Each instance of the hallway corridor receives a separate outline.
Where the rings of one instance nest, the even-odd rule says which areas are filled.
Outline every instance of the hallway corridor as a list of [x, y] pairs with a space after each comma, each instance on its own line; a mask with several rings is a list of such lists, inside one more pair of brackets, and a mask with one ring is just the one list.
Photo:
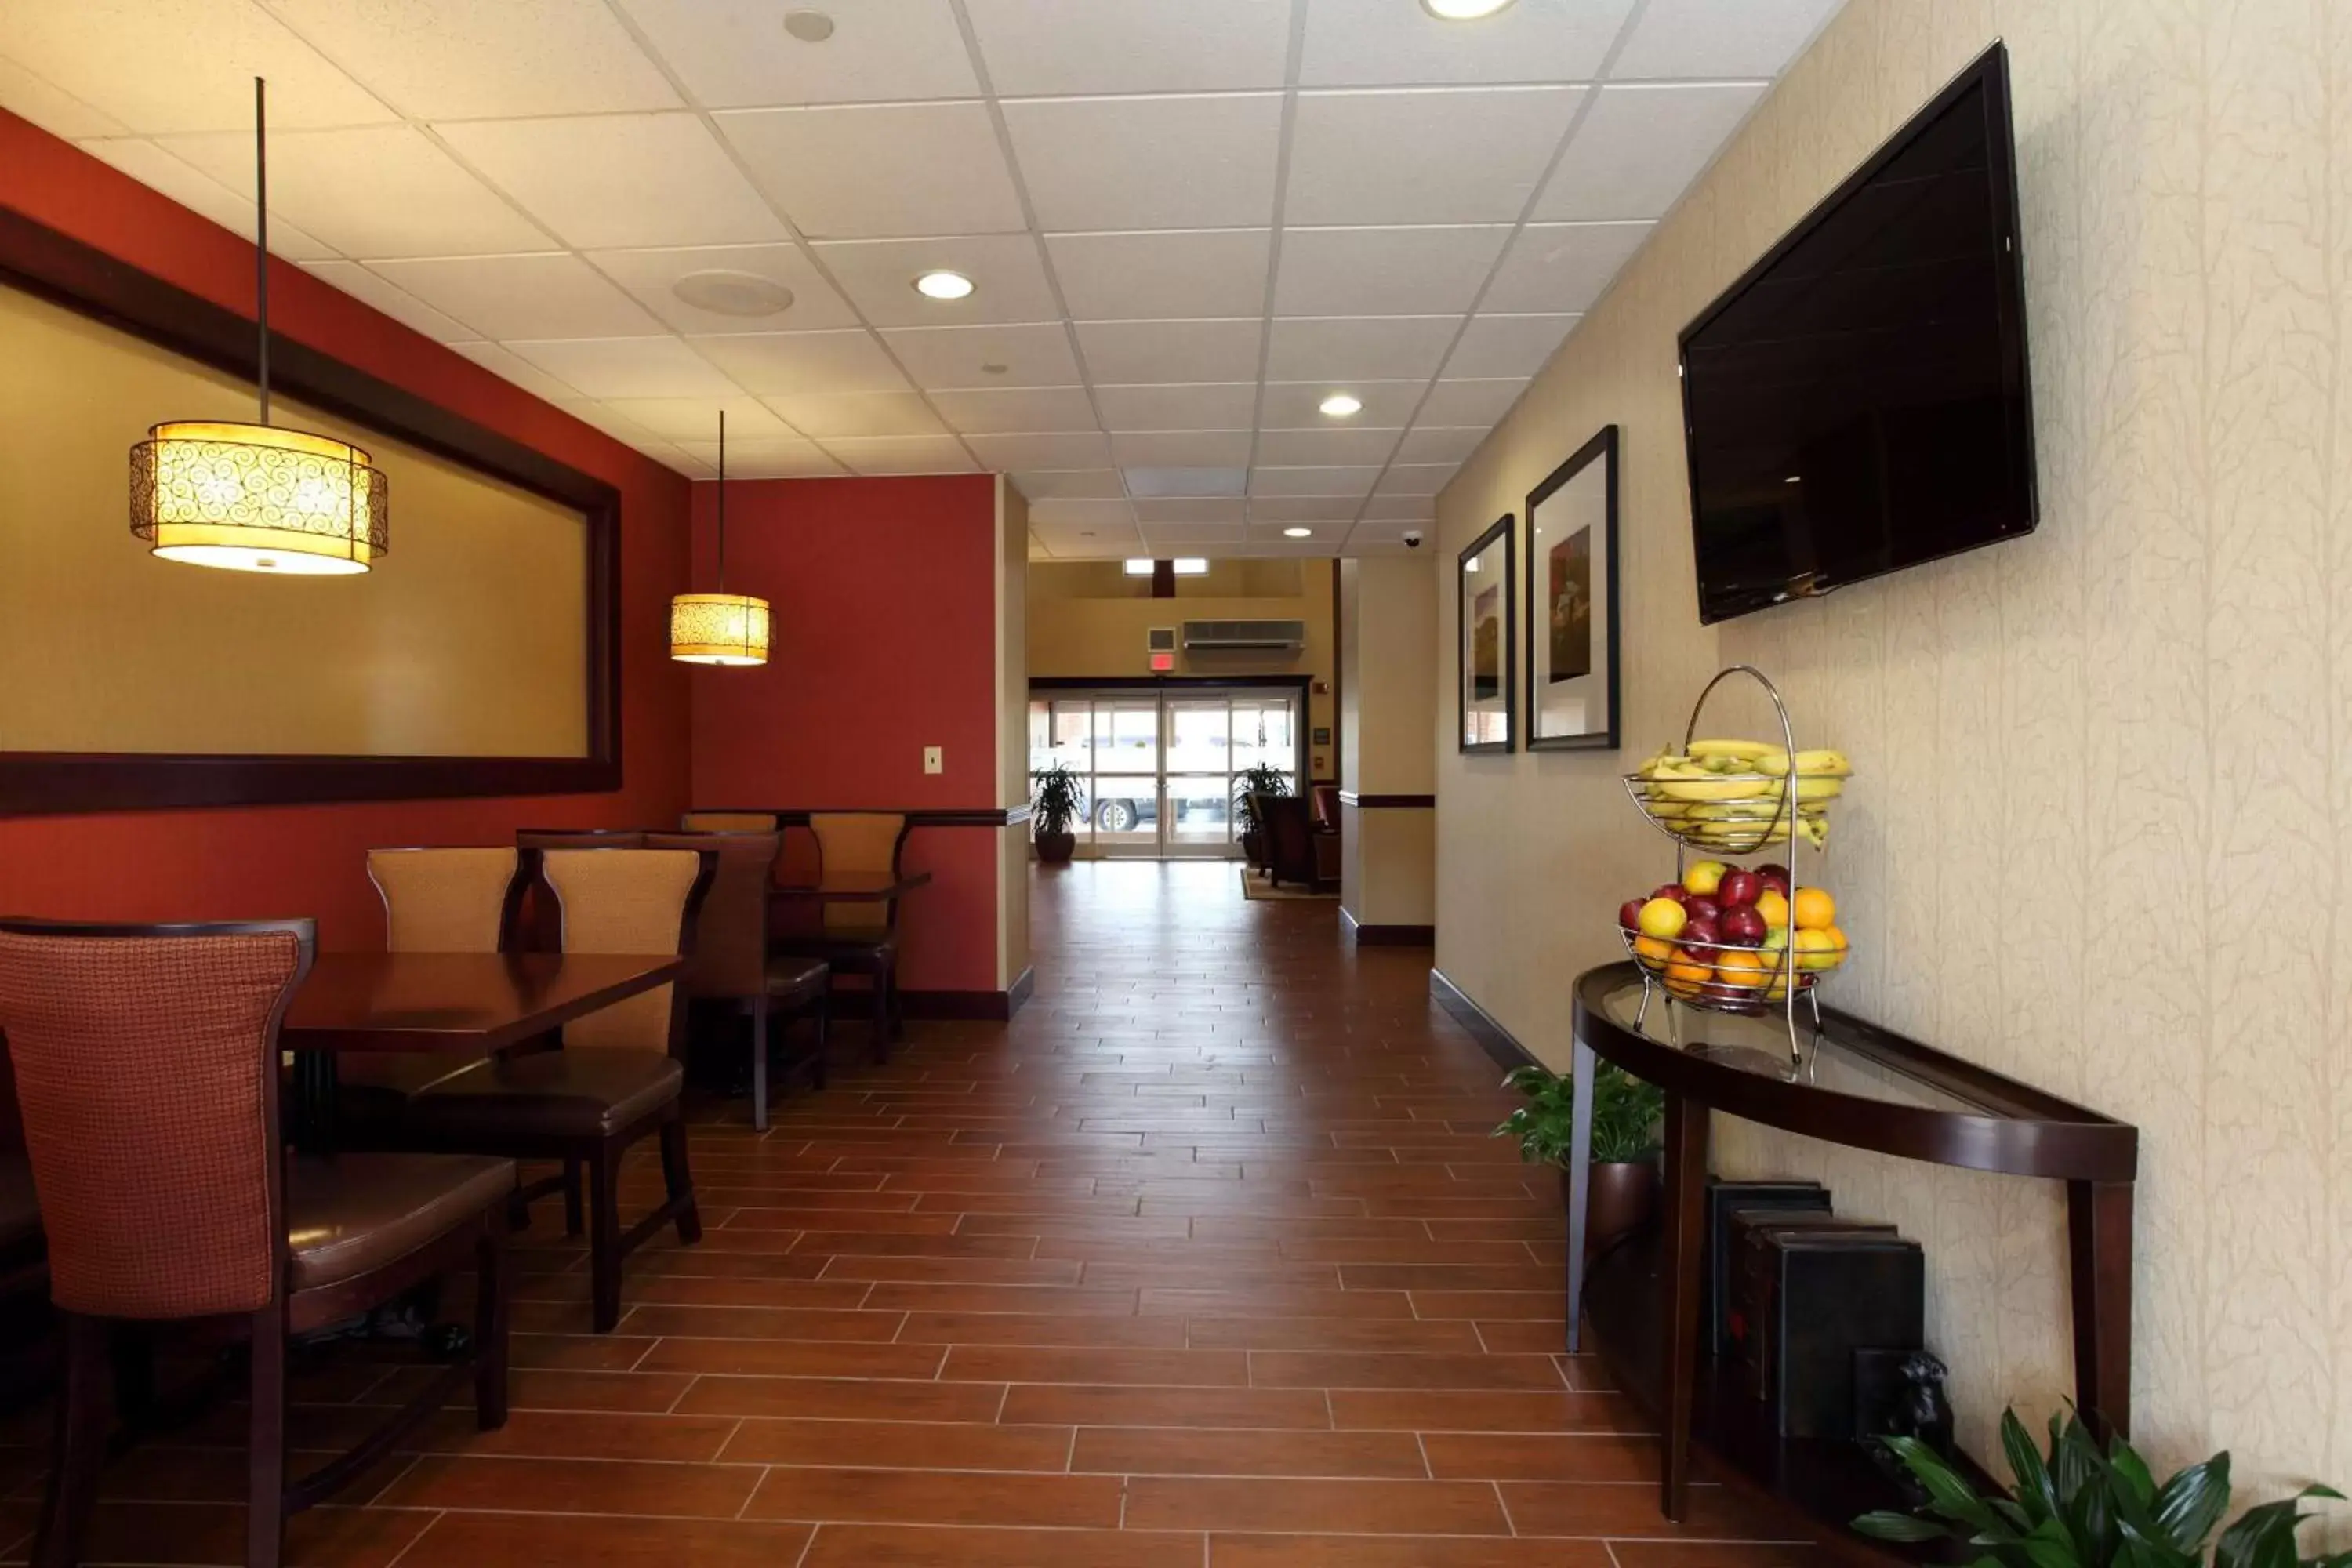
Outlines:
[[[1706, 1486], [1680, 1531], [1657, 1516], [1652, 1451], [1630, 1406], [1560, 1349], [1562, 1228], [1554, 1183], [1486, 1132], [1507, 1106], [1490, 1059], [1427, 1003], [1425, 951], [1345, 946], [1330, 903], [1243, 901], [1231, 864], [1082, 863], [1035, 879], [1036, 996], [1011, 1025], [919, 1024], [886, 1069], [841, 1071], [829, 1091], [784, 1102], [764, 1141], [740, 1121], [697, 1127], [692, 1156], [709, 1231], [698, 1247], [662, 1244], [631, 1261], [618, 1331], [587, 1333], [584, 1262], [545, 1205], [524, 1246], [512, 1424], [487, 1438], [452, 1410], [362, 1489], [373, 1500], [297, 1519], [297, 1561], [341, 1568], [1772, 1568], [1789, 1549], [1706, 1544], [1761, 1529], [1738, 1502]], [[190, 1439], [216, 1448], [144, 1447], [121, 1463], [90, 1542], [92, 1562], [233, 1562], [239, 1534], [239, 1412], [226, 1411]], [[297, 1441], [342, 1440], [355, 1411], [402, 1394], [420, 1373], [341, 1350], [307, 1376]]]

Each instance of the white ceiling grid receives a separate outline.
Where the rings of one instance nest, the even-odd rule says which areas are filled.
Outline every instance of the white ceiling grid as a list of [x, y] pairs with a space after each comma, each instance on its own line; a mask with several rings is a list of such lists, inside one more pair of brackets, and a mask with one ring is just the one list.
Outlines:
[[[1007, 472], [1032, 502], [1033, 555], [1377, 553], [1433, 518], [1435, 494], [1841, 0], [1522, 0], [1478, 23], [1439, 23], [1412, 0], [29, 0], [0, 8], [0, 102], [215, 220], [251, 234], [250, 77], [271, 79], [271, 238], [278, 254], [686, 474], [715, 472], [715, 412], [727, 409], [730, 476]], [[791, 290], [781, 314], [733, 316], [678, 299], [678, 279], [711, 269], [750, 274]], [[979, 288], [961, 302], [921, 298], [911, 279], [934, 268], [964, 272]], [[794, 37], [786, 16], [821, 8], [835, 25], [822, 43]], [[1345, 422], [1318, 409], [1336, 391], [1364, 404]]]

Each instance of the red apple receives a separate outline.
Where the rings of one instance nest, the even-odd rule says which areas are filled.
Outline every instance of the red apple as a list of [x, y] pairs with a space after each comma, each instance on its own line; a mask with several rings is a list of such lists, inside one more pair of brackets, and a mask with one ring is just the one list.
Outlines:
[[1790, 885], [1788, 873], [1784, 868], [1767, 867], [1759, 869], [1756, 874], [1763, 890], [1778, 892], [1785, 898], [1789, 893]]
[[1722, 906], [1715, 898], [1704, 895], [1690, 895], [1683, 900], [1687, 913], [1694, 921], [1715, 921], [1722, 912]]
[[1764, 939], [1768, 928], [1761, 913], [1750, 904], [1726, 910], [1716, 923], [1723, 940], [1727, 944], [1750, 947], [1759, 944]]
[[1652, 899], [1664, 898], [1673, 900], [1679, 903], [1686, 903], [1691, 895], [1677, 882], [1660, 885], [1648, 896]]
[[[1721, 944], [1718, 926], [1711, 917], [1704, 919], [1694, 915], [1676, 936], [1676, 942], [1686, 948], [1705, 949]], [[1703, 952], [1700, 955], [1703, 962], [1706, 956]]]
[[1622, 905], [1619, 913], [1619, 923], [1622, 929], [1630, 931], [1638, 931], [1640, 910], [1645, 900], [1637, 898], [1626, 901]]
[[1717, 901], [1727, 910], [1753, 904], [1763, 888], [1759, 874], [1745, 870], [1735, 870], [1723, 877], [1716, 895]]

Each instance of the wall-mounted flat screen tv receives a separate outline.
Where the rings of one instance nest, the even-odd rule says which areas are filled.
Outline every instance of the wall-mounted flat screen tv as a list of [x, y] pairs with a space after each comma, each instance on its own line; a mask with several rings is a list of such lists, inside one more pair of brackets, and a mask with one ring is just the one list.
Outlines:
[[2031, 531], [2037, 521], [2026, 332], [2005, 49], [1998, 42], [1682, 332], [1680, 344], [1700, 619], [1710, 624]]

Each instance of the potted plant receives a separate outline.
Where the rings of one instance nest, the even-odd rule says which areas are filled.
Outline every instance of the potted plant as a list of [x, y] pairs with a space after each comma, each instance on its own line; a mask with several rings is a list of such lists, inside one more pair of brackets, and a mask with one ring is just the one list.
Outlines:
[[[1654, 1210], [1659, 1184], [1656, 1129], [1663, 1111], [1663, 1091], [1611, 1064], [1601, 1063], [1594, 1073], [1585, 1250], [1588, 1258], [1647, 1223]], [[1572, 1080], [1532, 1063], [1510, 1072], [1504, 1085], [1527, 1096], [1527, 1101], [1494, 1130], [1494, 1135], [1517, 1138], [1524, 1160], [1559, 1166], [1564, 1198], [1568, 1196], [1574, 1118]]]
[[[1927, 1499], [1917, 1513], [1869, 1512], [1852, 1521], [1859, 1533], [1886, 1542], [1916, 1542], [1949, 1538], [1977, 1548], [1976, 1568], [2198, 1568], [2205, 1560], [2207, 1539], [2227, 1513], [2231, 1499], [2230, 1458], [2226, 1450], [2158, 1484], [2145, 1461], [2118, 1436], [2104, 1455], [2074, 1413], [2051, 1416], [2049, 1452], [2043, 1455], [2011, 1410], [2001, 1420], [2001, 1442], [2014, 1479], [2014, 1496], [1985, 1500], [1950, 1463], [1917, 1438], [1881, 1437]], [[2311, 1486], [2290, 1499], [2249, 1509], [2213, 1542], [2212, 1568], [2347, 1568], [2352, 1552], [2298, 1559], [2294, 1543], [2304, 1499], [2341, 1497], [2326, 1486]]]
[[1237, 775], [1233, 785], [1233, 811], [1247, 862], [1253, 867], [1265, 864], [1264, 829], [1251, 797], [1255, 795], [1286, 795], [1290, 793], [1287, 779], [1283, 773], [1267, 764], [1254, 765]]
[[1083, 793], [1079, 781], [1064, 764], [1055, 763], [1034, 774], [1034, 793], [1033, 799], [1034, 838], [1040, 860], [1048, 864], [1066, 864], [1072, 858], [1076, 840], [1072, 826], [1084, 811]]

